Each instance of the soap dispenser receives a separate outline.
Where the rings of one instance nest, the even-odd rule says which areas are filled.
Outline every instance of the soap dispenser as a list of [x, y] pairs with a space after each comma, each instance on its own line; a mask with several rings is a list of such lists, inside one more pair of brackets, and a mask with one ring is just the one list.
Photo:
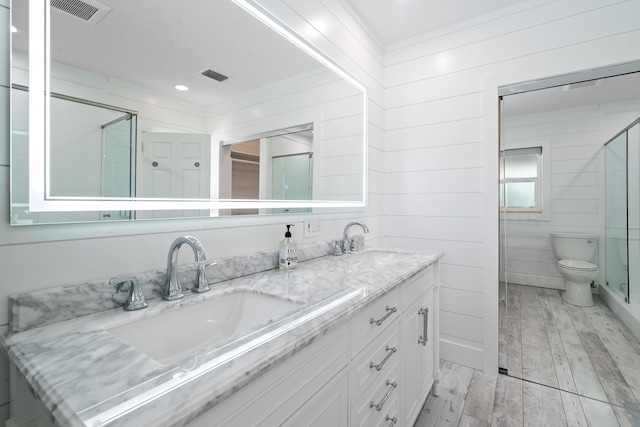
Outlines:
[[291, 236], [290, 227], [294, 225], [288, 224], [290, 225], [286, 225], [287, 229], [284, 239], [280, 242], [279, 249], [279, 269], [293, 269], [297, 264], [297, 246]]

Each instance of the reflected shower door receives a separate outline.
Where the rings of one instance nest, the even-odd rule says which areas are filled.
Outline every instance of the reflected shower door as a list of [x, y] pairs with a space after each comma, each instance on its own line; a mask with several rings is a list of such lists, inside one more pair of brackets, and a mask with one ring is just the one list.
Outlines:
[[[271, 198], [275, 200], [312, 200], [312, 153], [302, 153], [300, 154], [272, 157], [272, 193]], [[310, 212], [310, 208], [290, 208], [286, 209], [273, 209], [272, 213], [295, 212]]]
[[[135, 147], [136, 115], [127, 114], [102, 126], [102, 168], [101, 197], [131, 197], [135, 195], [134, 177], [135, 173]], [[132, 219], [132, 211], [102, 211], [99, 218], [104, 221], [115, 220]]]

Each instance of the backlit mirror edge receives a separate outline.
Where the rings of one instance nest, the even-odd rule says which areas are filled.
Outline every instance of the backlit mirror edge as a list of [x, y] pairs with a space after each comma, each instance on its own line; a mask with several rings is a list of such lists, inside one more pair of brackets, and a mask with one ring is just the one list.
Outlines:
[[251, 0], [230, 0], [276, 31], [361, 91], [363, 96], [362, 142], [363, 156], [362, 199], [350, 201], [290, 201], [262, 200], [146, 199], [140, 198], [122, 199], [50, 197], [50, 189], [48, 156], [50, 122], [49, 111], [50, 78], [49, 63], [49, 30], [50, 26], [49, 3], [38, 0], [29, 0], [29, 19], [31, 30], [29, 41], [29, 87], [29, 210], [33, 212], [132, 210], [143, 211], [180, 209], [184, 210], [217, 209], [262, 209], [287, 207], [292, 208], [366, 208], [368, 171], [367, 158], [368, 139], [367, 134], [367, 91], [365, 86], [349, 73], [338, 66], [329, 58], [315, 49], [307, 42], [268, 15], [264, 9]]

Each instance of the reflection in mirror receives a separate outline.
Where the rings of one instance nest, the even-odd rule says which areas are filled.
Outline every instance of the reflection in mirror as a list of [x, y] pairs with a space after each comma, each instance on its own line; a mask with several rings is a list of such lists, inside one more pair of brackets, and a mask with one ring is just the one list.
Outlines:
[[[37, 141], [29, 140], [29, 100], [25, 92], [14, 88], [12, 102], [12, 220], [14, 224], [229, 215], [320, 211], [325, 206], [364, 206], [365, 168], [365, 95], [362, 86], [320, 55], [314, 58], [230, 0], [203, 3], [193, 0], [178, 3], [166, 0], [154, 2], [153, 16], [149, 14], [148, 5], [124, 0], [85, 1], [98, 10], [89, 20], [51, 6], [50, 63], [50, 91], [61, 96], [50, 98], [50, 142], [44, 150], [46, 189], [49, 198], [67, 201], [97, 200], [108, 209], [91, 208], [91, 212], [34, 212], [24, 192], [35, 183], [29, 180], [27, 143], [38, 150]], [[40, 2], [13, 1], [12, 22], [19, 29], [12, 39], [12, 85], [26, 89], [38, 77], [29, 67], [29, 4], [39, 7]], [[136, 197], [136, 201], [152, 198], [202, 200], [218, 200], [225, 203], [195, 210], [193, 204], [170, 205], [176, 209], [145, 212], [146, 206], [131, 209], [101, 202], [113, 198]], [[257, 140], [258, 159], [241, 159], [237, 142]], [[233, 176], [253, 177], [253, 190], [239, 183], [232, 191]], [[266, 201], [308, 201], [307, 206], [270, 205]]]
[[[270, 132], [260, 137], [255, 137], [243, 142], [223, 144], [221, 148], [221, 171], [230, 169], [225, 163], [230, 163], [231, 174], [226, 177], [221, 174], [220, 197], [235, 199], [307, 200], [313, 200], [314, 195], [313, 190], [313, 123]], [[241, 215], [261, 213], [298, 213], [311, 212], [310, 208], [285, 208], [268, 209], [264, 211], [231, 209], [231, 215]], [[322, 197], [318, 190], [315, 197]]]
[[[51, 139], [51, 159], [50, 166], [52, 171], [51, 190], [52, 195], [72, 195], [78, 197], [88, 197], [96, 195], [103, 197], [132, 197], [135, 193], [135, 157], [137, 113], [80, 99], [52, 93], [50, 101], [52, 114]], [[14, 222], [25, 224], [34, 222], [28, 211], [28, 118], [26, 114], [14, 114], [12, 122], [13, 137], [12, 188], [12, 217]], [[99, 217], [105, 220], [132, 219], [132, 211], [73, 213], [75, 221], [95, 220]], [[28, 104], [27, 87], [14, 84], [12, 88], [12, 103], [17, 111], [24, 111]], [[40, 218], [50, 218], [45, 222], [56, 221], [56, 216], [64, 220], [68, 217], [55, 213], [42, 214]]]

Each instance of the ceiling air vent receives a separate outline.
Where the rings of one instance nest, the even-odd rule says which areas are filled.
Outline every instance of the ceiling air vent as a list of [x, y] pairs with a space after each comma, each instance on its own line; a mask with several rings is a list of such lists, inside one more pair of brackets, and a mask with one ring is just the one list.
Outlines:
[[219, 82], [221, 82], [227, 79], [228, 77], [219, 73], [216, 72], [210, 69], [205, 70], [200, 73], [205, 76], [215, 80]]
[[64, 13], [72, 16], [85, 22], [95, 24], [101, 20], [107, 14], [111, 11], [111, 8], [95, 0], [51, 0], [50, 3], [51, 7]]

